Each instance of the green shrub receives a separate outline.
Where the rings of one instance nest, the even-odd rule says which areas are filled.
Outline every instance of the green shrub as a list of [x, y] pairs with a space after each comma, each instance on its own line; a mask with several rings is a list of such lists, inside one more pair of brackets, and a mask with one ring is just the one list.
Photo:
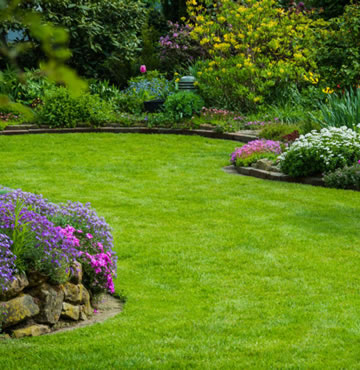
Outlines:
[[300, 131], [299, 127], [295, 125], [291, 125], [278, 123], [272, 123], [274, 124], [269, 124], [264, 126], [264, 127], [259, 134], [259, 137], [262, 138], [270, 140], [280, 141], [284, 138], [283, 137], [292, 133], [295, 131]]
[[190, 92], [179, 92], [169, 96], [165, 102], [164, 107], [165, 111], [173, 116], [176, 121], [186, 118], [191, 118], [195, 113], [199, 113], [204, 105], [203, 99], [198, 95], [194, 93]]
[[313, 120], [323, 127], [340, 127], [345, 126], [349, 128], [355, 129], [360, 122], [360, 88], [354, 89], [356, 90], [351, 89], [342, 94], [329, 94], [328, 98], [328, 102], [320, 105], [321, 118], [319, 118], [312, 116]]
[[280, 156], [280, 167], [283, 172], [294, 177], [298, 177], [323, 174], [322, 173], [334, 171], [347, 165], [352, 165], [360, 156], [360, 135], [347, 127], [337, 128], [332, 127], [328, 129], [323, 129], [319, 132], [313, 132], [299, 138]]
[[89, 124], [95, 126], [101, 125], [114, 119], [114, 114], [112, 105], [100, 99], [98, 96], [85, 93], [79, 97], [73, 97], [66, 88], [62, 87], [49, 91], [45, 94], [44, 101], [44, 105], [38, 109], [38, 116], [41, 123], [47, 124], [51, 127], [75, 127], [80, 123]]
[[336, 171], [329, 173], [324, 176], [324, 181], [326, 186], [336, 188], [347, 189], [360, 190], [360, 164], [356, 164], [352, 166], [346, 166], [343, 168], [337, 169]]
[[148, 114], [145, 120], [147, 127], [170, 127], [174, 126], [174, 120], [172, 115], [170, 114], [165, 113], [161, 112], [161, 113]]

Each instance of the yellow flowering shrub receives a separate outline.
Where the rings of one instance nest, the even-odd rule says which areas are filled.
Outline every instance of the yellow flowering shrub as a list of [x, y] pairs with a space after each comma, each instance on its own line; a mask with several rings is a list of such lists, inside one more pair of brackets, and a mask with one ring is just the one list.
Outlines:
[[187, 4], [189, 16], [189, 23], [193, 26], [192, 37], [206, 46], [212, 59], [198, 62], [198, 66], [201, 73], [197, 76], [199, 83], [198, 87], [209, 104], [221, 103], [233, 109], [254, 110], [257, 105], [271, 102], [274, 90], [281, 88], [289, 83], [295, 83], [299, 85], [313, 85], [317, 77], [311, 73], [317, 69], [314, 59], [314, 47], [316, 33], [326, 33], [327, 23], [323, 20], [315, 20], [303, 13], [278, 8], [276, 0], [244, 0], [240, 1], [226, 0], [188, 0]]

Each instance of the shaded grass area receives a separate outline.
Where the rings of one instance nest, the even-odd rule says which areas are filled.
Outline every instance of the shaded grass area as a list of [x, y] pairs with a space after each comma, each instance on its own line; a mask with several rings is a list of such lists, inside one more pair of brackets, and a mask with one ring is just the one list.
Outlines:
[[360, 354], [360, 227], [360, 193], [269, 181], [227, 174], [221, 171], [236, 143], [196, 137], [125, 134], [68, 134], [12, 137], [0, 137], [2, 160], [0, 164], [1, 183], [6, 186], [39, 193], [56, 202], [68, 200], [89, 201], [113, 228], [119, 260], [116, 290], [128, 298], [123, 313], [101, 324], [56, 335], [0, 343], [0, 369], [46, 368], [221, 368], [277, 368], [356, 368]]

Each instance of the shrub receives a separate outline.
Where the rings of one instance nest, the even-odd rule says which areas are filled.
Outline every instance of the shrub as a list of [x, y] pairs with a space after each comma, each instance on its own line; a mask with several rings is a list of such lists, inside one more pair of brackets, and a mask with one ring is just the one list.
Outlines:
[[66, 88], [61, 87], [54, 90], [49, 91], [45, 94], [44, 101], [44, 105], [38, 109], [38, 114], [40, 122], [50, 125], [50, 127], [75, 127], [80, 123], [88, 124], [96, 126], [101, 125], [114, 119], [113, 108], [111, 104], [101, 100], [98, 96], [85, 93], [79, 97], [73, 97]]
[[120, 95], [116, 96], [113, 100], [114, 105], [118, 111], [126, 112], [134, 114], [140, 114], [144, 109], [143, 102], [155, 99], [165, 99], [174, 92], [174, 88], [170, 82], [161, 74], [157, 71], [150, 71], [143, 75], [130, 79], [128, 88], [122, 91]]
[[345, 126], [354, 130], [360, 122], [360, 87], [355, 90], [351, 89], [342, 94], [328, 94], [328, 102], [320, 105], [321, 118], [312, 117], [312, 119], [323, 127], [340, 127]]
[[163, 66], [169, 75], [174, 71], [187, 66], [198, 58], [202, 58], [207, 55], [206, 51], [201, 45], [199, 41], [193, 39], [190, 34], [193, 29], [190, 25], [185, 25], [185, 26], [169, 21], [170, 31], [164, 36], [160, 37], [159, 43], [160, 45], [160, 59]]
[[165, 112], [172, 115], [174, 119], [178, 121], [184, 118], [190, 118], [196, 113], [200, 113], [200, 111], [204, 105], [204, 101], [200, 96], [195, 93], [191, 92], [178, 92], [168, 97], [164, 105]]
[[290, 125], [278, 123], [272, 123], [274, 124], [269, 124], [263, 127], [263, 128], [259, 134], [259, 137], [262, 138], [270, 140], [283, 141], [283, 138], [288, 135], [293, 133], [294, 131], [298, 131], [301, 129], [300, 128], [294, 125]]
[[161, 74], [157, 71], [150, 71], [143, 75], [130, 79], [129, 86], [124, 92], [128, 95], [134, 95], [138, 97], [143, 101], [155, 99], [164, 99], [168, 96], [173, 92], [174, 88], [170, 82]]
[[300, 136], [280, 157], [280, 167], [283, 172], [293, 177], [297, 177], [321, 174], [325, 172], [330, 172], [342, 167], [353, 164], [357, 158], [360, 158], [360, 135], [351, 129], [344, 127], [336, 128], [323, 129], [319, 132], [314, 131], [308, 134]]
[[282, 147], [280, 142], [269, 140], [254, 140], [243, 146], [235, 149], [231, 156], [230, 162], [237, 166], [249, 166], [255, 162], [259, 159], [264, 158], [275, 159], [282, 151]]
[[324, 181], [326, 186], [336, 188], [347, 189], [360, 190], [360, 164], [358, 163], [351, 166], [345, 166], [344, 168], [340, 168], [333, 172], [328, 173], [324, 177]]
[[229, 108], [243, 110], [253, 110], [259, 105], [272, 102], [274, 95], [274, 90], [282, 89], [291, 82], [306, 85], [303, 76], [307, 71], [316, 70], [313, 46], [315, 42], [315, 33], [323, 33], [326, 22], [322, 20], [314, 20], [302, 12], [294, 11], [288, 11], [278, 8], [275, 0], [249, 0], [245, 2], [225, 1], [214, 7], [210, 7], [211, 1], [203, 1], [209, 7], [198, 6], [193, 1], [188, 1], [189, 13], [195, 26], [191, 35], [207, 49], [213, 59], [198, 63], [202, 68], [198, 76], [200, 93], [209, 105], [221, 105]]

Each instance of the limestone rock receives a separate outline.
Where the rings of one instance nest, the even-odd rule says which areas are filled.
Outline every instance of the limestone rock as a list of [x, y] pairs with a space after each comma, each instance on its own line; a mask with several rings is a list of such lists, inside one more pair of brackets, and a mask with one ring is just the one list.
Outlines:
[[82, 264], [76, 261], [72, 264], [71, 269], [70, 282], [76, 284], [80, 284], [82, 281], [83, 275]]
[[88, 318], [86, 314], [83, 310], [83, 305], [81, 308], [80, 316], [80, 320], [84, 321], [88, 320]]
[[27, 274], [29, 282], [29, 287], [39, 286], [48, 280], [48, 277], [45, 275], [37, 271], [31, 271]]
[[258, 160], [254, 165], [253, 163], [252, 167], [256, 168], [261, 170], [270, 171], [270, 169], [273, 165], [273, 161], [265, 158]]
[[68, 282], [64, 286], [64, 292], [65, 294], [64, 301], [76, 304], [80, 304], [82, 300], [84, 286], [81, 284], [76, 285]]
[[26, 274], [18, 274], [20, 275], [16, 275], [14, 280], [7, 285], [7, 290], [1, 293], [0, 294], [0, 300], [8, 300], [8, 299], [16, 296], [17, 295], [25, 288], [29, 285], [29, 282], [27, 278]]
[[277, 165], [272, 165], [269, 170], [269, 171], [277, 173], [281, 173], [280, 167]]
[[100, 294], [92, 295], [91, 300], [91, 306], [95, 308], [96, 309], [98, 309], [105, 298], [107, 296], [103, 293], [98, 293]]
[[81, 302], [83, 306], [82, 307], [82, 312], [83, 312], [88, 316], [92, 316], [93, 312], [93, 308], [92, 308], [90, 299], [90, 295], [86, 288], [84, 287], [83, 286], [82, 300]]
[[42, 284], [42, 285], [31, 290], [29, 293], [38, 300], [38, 302], [40, 309], [40, 313], [35, 317], [35, 321], [41, 323], [55, 324], [59, 320], [62, 310], [62, 305], [64, 298], [64, 292], [61, 285], [56, 286], [52, 286], [46, 283]]
[[45, 334], [50, 332], [50, 330], [48, 326], [35, 324], [35, 325], [28, 326], [23, 328], [13, 330], [12, 333], [15, 337], [16, 338], [20, 338], [28, 336], [37, 336]]
[[80, 308], [79, 306], [75, 306], [66, 302], [63, 302], [63, 304], [61, 316], [64, 318], [74, 320], [76, 321], [79, 320], [80, 314]]
[[40, 312], [39, 306], [35, 303], [33, 298], [29, 295], [21, 295], [8, 301], [3, 304], [6, 314], [2, 322], [2, 327], [6, 328], [7, 327], [14, 325], [26, 319], [27, 318], [32, 317], [36, 315]]

